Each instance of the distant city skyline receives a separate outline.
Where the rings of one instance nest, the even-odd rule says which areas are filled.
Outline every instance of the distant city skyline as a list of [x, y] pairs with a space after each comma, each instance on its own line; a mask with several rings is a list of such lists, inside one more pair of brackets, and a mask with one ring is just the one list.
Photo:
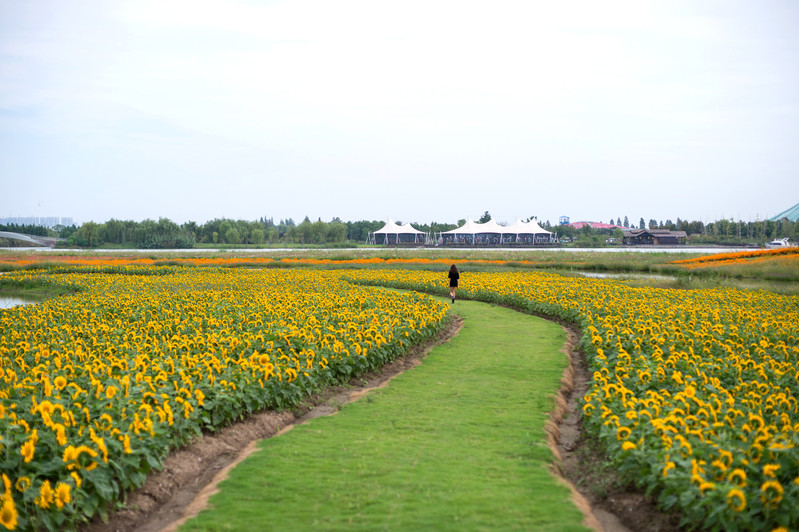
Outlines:
[[72, 217], [47, 216], [43, 217], [35, 216], [13, 216], [11, 217], [0, 217], [0, 225], [7, 225], [11, 224], [20, 225], [28, 225], [41, 226], [51, 228], [59, 225], [66, 226], [70, 226], [76, 223]]

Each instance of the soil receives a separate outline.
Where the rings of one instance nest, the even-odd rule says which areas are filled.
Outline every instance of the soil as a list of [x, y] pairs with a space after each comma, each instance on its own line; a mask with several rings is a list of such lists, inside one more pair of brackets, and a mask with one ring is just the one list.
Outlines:
[[[591, 513], [599, 523], [597, 530], [608, 532], [676, 532], [681, 531], [679, 514], [661, 512], [654, 503], [622, 479], [608, 462], [596, 440], [584, 434], [582, 430], [582, 413], [580, 400], [587, 392], [590, 380], [590, 373], [584, 356], [577, 348], [579, 330], [573, 324], [562, 324], [567, 332], [567, 341], [564, 347], [570, 358], [570, 364], [564, 372], [559, 396], [550, 419], [549, 432], [550, 446], [555, 452], [557, 473], [562, 476], [579, 495], [576, 499], [578, 507], [588, 506]], [[596, 523], [589, 522], [583, 523], [596, 528]]]
[[[118, 510], [109, 514], [106, 521], [97, 518], [82, 528], [82, 532], [170, 532], [201, 511], [229, 470], [253, 451], [257, 441], [277, 435], [308, 419], [336, 413], [342, 405], [360, 398], [371, 390], [385, 385], [395, 376], [419, 364], [432, 348], [447, 341], [457, 333], [462, 325], [462, 320], [455, 316], [436, 338], [416, 347], [378, 371], [363, 375], [348, 385], [333, 387], [323, 393], [311, 397], [292, 411], [269, 411], [257, 414], [213, 433], [204, 434], [191, 444], [168, 454], [162, 470], [150, 475], [142, 487], [129, 494]], [[557, 458], [553, 471], [572, 491], [574, 500], [585, 516], [584, 524], [597, 531], [612, 532], [648, 531], [669, 532], [679, 531], [677, 515], [660, 513], [653, 504], [618, 480], [593, 441], [582, 436], [579, 400], [586, 392], [590, 376], [584, 358], [576, 349], [578, 334], [572, 326], [564, 325], [569, 337], [564, 348], [571, 362], [564, 372], [555, 408], [548, 424], [549, 444]]]

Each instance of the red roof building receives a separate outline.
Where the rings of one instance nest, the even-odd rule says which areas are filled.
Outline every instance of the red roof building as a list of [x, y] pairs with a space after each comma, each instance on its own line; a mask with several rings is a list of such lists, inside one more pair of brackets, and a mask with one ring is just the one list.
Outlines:
[[581, 221], [579, 222], [574, 222], [567, 224], [570, 226], [579, 229], [583, 228], [586, 225], [594, 229], [613, 229], [618, 228], [624, 230], [629, 228], [617, 225], [598, 222], [591, 222]]

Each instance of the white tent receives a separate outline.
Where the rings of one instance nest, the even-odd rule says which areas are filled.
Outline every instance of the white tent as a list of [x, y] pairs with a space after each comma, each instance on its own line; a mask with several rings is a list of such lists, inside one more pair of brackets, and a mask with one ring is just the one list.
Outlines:
[[506, 228], [507, 232], [514, 235], [514, 242], [519, 243], [551, 242], [553, 239], [553, 233], [544, 229], [540, 226], [535, 218], [527, 222], [523, 222], [518, 219], [512, 224]]
[[402, 244], [423, 244], [428, 242], [429, 238], [427, 234], [412, 227], [410, 223], [399, 225], [389, 218], [383, 227], [376, 231], [368, 233], [367, 244], [379, 245]]
[[523, 222], [517, 219], [515, 223], [509, 226], [501, 226], [493, 220], [483, 223], [477, 223], [468, 218], [464, 225], [450, 231], [446, 231], [439, 234], [439, 241], [444, 244], [497, 245], [515, 243], [525, 243], [529, 244], [545, 242], [551, 242], [553, 233], [545, 230], [534, 220]]

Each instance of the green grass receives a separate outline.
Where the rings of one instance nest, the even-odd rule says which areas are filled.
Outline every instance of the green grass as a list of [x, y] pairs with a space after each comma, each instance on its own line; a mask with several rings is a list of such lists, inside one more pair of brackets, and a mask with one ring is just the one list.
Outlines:
[[459, 336], [433, 350], [421, 365], [393, 379], [390, 385], [346, 406], [336, 415], [312, 420], [280, 436], [260, 442], [259, 450], [236, 467], [210, 502], [210, 508], [185, 524], [180, 531], [265, 530], [553, 530], [583, 530], [581, 513], [570, 500], [570, 492], [550, 473], [553, 455], [547, 445], [544, 427], [567, 360], [562, 350], [566, 333], [553, 323], [484, 303], [458, 301], [452, 308], [466, 319]]

